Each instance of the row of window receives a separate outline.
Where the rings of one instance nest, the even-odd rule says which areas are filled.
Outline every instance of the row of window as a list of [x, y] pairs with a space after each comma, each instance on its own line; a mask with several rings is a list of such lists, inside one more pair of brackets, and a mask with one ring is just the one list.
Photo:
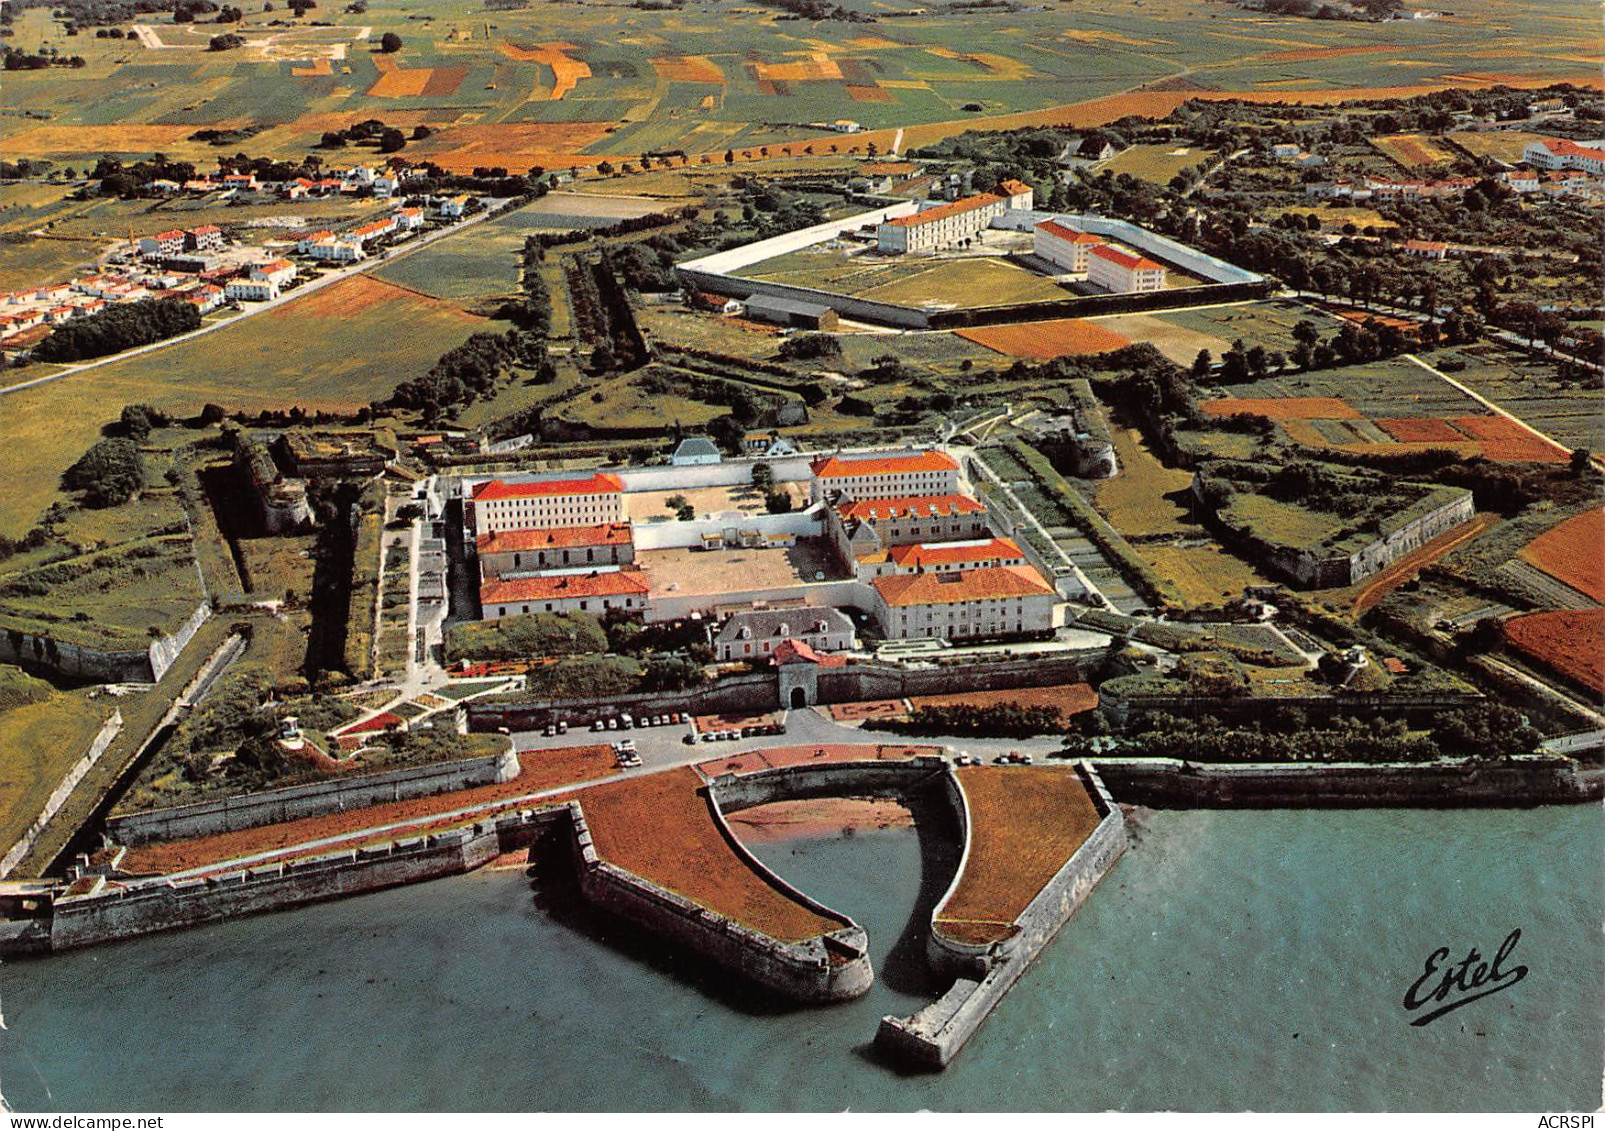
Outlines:
[[[626, 597], [620, 602], [616, 603], [611, 599], [603, 598], [600, 603], [600, 607], [604, 610], [617, 608], [624, 609], [632, 609], [636, 607], [633, 598]], [[535, 609], [529, 604], [521, 604], [520, 613], [526, 615], [534, 611], [554, 612], [568, 610], [559, 610], [554, 602], [545, 602], [543, 610]], [[579, 599], [576, 607], [581, 611], [589, 611], [590, 601], [586, 599]], [[499, 608], [499, 616], [506, 616], [511, 615], [510, 606], [502, 605]]]

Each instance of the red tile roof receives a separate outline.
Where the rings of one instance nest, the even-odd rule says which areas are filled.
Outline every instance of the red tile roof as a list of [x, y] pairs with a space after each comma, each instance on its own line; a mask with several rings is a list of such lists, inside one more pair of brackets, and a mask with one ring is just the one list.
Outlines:
[[1012, 179], [1006, 179], [999, 184], [998, 189], [1000, 193], [1011, 196], [1034, 192], [1032, 187], [1018, 180]]
[[925, 472], [942, 472], [956, 470], [959, 466], [952, 458], [939, 451], [929, 450], [913, 456], [850, 458], [832, 456], [814, 461], [811, 467], [813, 474], [820, 479]]
[[776, 665], [787, 663], [804, 662], [812, 663], [824, 667], [833, 667], [844, 666], [847, 662], [847, 657], [834, 654], [821, 654], [805, 642], [791, 638], [787, 638], [777, 645], [771, 655], [772, 662]]
[[889, 226], [906, 227], [922, 225], [990, 205], [1003, 203], [1007, 199], [994, 193], [984, 193], [949, 202], [909, 215], [885, 221]]
[[1005, 566], [936, 573], [932, 572], [892, 575], [875, 578], [872, 583], [888, 606], [896, 607], [965, 603], [999, 598], [1050, 596], [1055, 592], [1034, 568], [1027, 566]]
[[1404, 240], [1402, 245], [1406, 250], [1425, 251], [1446, 251], [1448, 246], [1446, 242], [1414, 239]]
[[941, 517], [985, 513], [985, 506], [968, 496], [954, 495], [911, 496], [855, 501], [841, 505], [837, 510], [844, 521], [858, 519], [873, 521], [899, 517]]
[[1078, 244], [1091, 245], [1099, 245], [1104, 242], [1101, 238], [1095, 235], [1072, 228], [1052, 220], [1046, 220], [1035, 225], [1035, 230], [1044, 232], [1052, 236]]
[[1092, 248], [1091, 254], [1113, 263], [1128, 270], [1163, 270], [1163, 265], [1143, 257], [1127, 253], [1106, 245]]
[[1605, 150], [1593, 147], [1583, 146], [1567, 139], [1545, 139], [1542, 143], [1544, 147], [1556, 156], [1570, 157], [1582, 157], [1605, 161]]
[[900, 567], [918, 568], [959, 563], [976, 563], [1023, 559], [1024, 555], [1016, 543], [1009, 539], [995, 538], [984, 542], [928, 543], [891, 547], [887, 556]]
[[478, 484], [473, 489], [472, 498], [479, 502], [521, 498], [617, 493], [623, 490], [622, 482], [616, 476], [605, 473], [597, 473], [584, 479], [566, 479], [519, 483], [509, 483], [499, 480], [493, 480]]
[[516, 602], [616, 596], [645, 596], [650, 588], [639, 571], [613, 571], [510, 579], [488, 582], [481, 587], [480, 599], [483, 606]]
[[184, 231], [175, 229], [157, 233], [152, 239], [163, 241], [177, 239], [181, 240], [184, 235]]
[[222, 229], [215, 225], [208, 224], [200, 226], [190, 230], [191, 235], [221, 234]]
[[551, 549], [630, 544], [632, 540], [631, 527], [626, 523], [608, 523], [593, 525], [570, 526], [547, 529], [494, 532], [478, 536], [477, 549], [480, 554], [508, 552], [531, 552]]

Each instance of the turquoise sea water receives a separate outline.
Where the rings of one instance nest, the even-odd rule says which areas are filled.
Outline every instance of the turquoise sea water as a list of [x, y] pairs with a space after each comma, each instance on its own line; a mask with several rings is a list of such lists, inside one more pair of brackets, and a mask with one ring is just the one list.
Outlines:
[[[480, 874], [4, 967], [0, 980], [9, 1030], [0, 1034], [0, 1085], [17, 1110], [492, 1109], [1260, 1109], [1520, 1110], [1599, 1106], [1605, 969], [1600, 861], [1605, 831], [1597, 806], [1514, 811], [1170, 812], [1145, 815], [1135, 844], [946, 1074], [902, 1077], [878, 1065], [868, 1047], [881, 1014], [916, 1010], [930, 994], [917, 965], [920, 871], [943, 872], [911, 829], [758, 846], [773, 868], [868, 928], [879, 980], [866, 999], [825, 1010], [764, 1010], [712, 973], [647, 940], [543, 910], [520, 871]], [[1513, 928], [1523, 932], [1513, 958], [1531, 970], [1522, 983], [1416, 1028], [1400, 1002], [1433, 948], [1492, 953]]]

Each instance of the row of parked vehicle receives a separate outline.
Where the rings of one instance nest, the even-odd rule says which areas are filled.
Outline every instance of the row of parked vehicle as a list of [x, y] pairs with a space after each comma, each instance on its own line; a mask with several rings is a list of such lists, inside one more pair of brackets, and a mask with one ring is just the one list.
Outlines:
[[756, 736], [777, 735], [787, 733], [784, 723], [769, 723], [767, 724], [750, 724], [737, 729], [733, 728], [727, 729], [704, 731], [699, 735], [687, 735], [684, 741], [689, 745], [694, 744], [699, 740], [704, 743], [720, 741], [731, 741]]
[[634, 716], [629, 713], [594, 720], [590, 728], [593, 733], [608, 730], [624, 730], [687, 723], [691, 720], [688, 714], [680, 712], [669, 712], [657, 714]]

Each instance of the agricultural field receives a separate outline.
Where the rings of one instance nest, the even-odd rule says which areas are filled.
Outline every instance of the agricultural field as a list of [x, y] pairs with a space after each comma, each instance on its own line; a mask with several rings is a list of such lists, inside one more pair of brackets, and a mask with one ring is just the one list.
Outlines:
[[1112, 330], [1088, 320], [1065, 318], [1034, 322], [980, 327], [955, 331], [958, 336], [1009, 357], [1043, 361], [1065, 356], [1097, 354], [1119, 349], [1131, 344], [1131, 340]]
[[1598, 386], [1585, 382], [1570, 382], [1557, 379], [1553, 366], [1497, 344], [1484, 342], [1475, 345], [1446, 348], [1423, 357], [1428, 364], [1438, 367], [1445, 361], [1464, 365], [1446, 374], [1566, 447], [1586, 447], [1597, 451], [1601, 447]]
[[1371, 138], [1371, 144], [1380, 152], [1406, 171], [1419, 172], [1453, 164], [1454, 154], [1437, 141], [1418, 134], [1397, 135]]
[[1457, 131], [1447, 135], [1447, 140], [1473, 156], [1485, 156], [1510, 164], [1520, 163], [1525, 147], [1533, 142], [1544, 140], [1545, 135], [1519, 130], [1491, 130], [1487, 131]]
[[50, 502], [60, 497], [56, 485], [62, 472], [98, 437], [100, 430], [125, 404], [146, 403], [189, 416], [210, 401], [238, 411], [299, 406], [305, 409], [351, 410], [387, 396], [402, 379], [423, 373], [445, 352], [479, 329], [497, 326], [455, 306], [364, 275], [346, 279], [272, 310], [242, 320], [201, 337], [5, 396], [7, 444], [0, 446], [0, 480], [15, 485], [0, 502], [0, 534], [15, 535], [26, 531]]
[[[1295, 343], [1291, 330], [1299, 321], [1309, 320], [1321, 324], [1321, 315], [1300, 303], [1282, 300], [1268, 300], [1175, 310], [1148, 316], [1167, 324], [1214, 338], [1222, 343], [1220, 351], [1208, 346], [1218, 359], [1222, 351], [1240, 337], [1249, 345], [1260, 344], [1270, 351], [1290, 352]], [[1116, 323], [1112, 328], [1124, 333]], [[1190, 364], [1193, 357], [1188, 356], [1185, 363]]]
[[1318, 217], [1324, 231], [1344, 231], [1349, 224], [1353, 224], [1356, 230], [1363, 232], [1372, 229], [1383, 231], [1397, 228], [1395, 222], [1386, 219], [1374, 209], [1364, 207], [1336, 205], [1324, 203], [1320, 206], [1290, 206], [1267, 210], [1267, 216], [1278, 217], [1285, 214]]
[[1199, 352], [1205, 349], [1217, 358], [1230, 348], [1231, 341], [1181, 325], [1164, 315], [1146, 314], [1123, 314], [1093, 317], [1087, 321], [1129, 340], [1151, 344], [1175, 364], [1189, 368]]
[[12, 291], [68, 279], [91, 271], [106, 245], [95, 240], [63, 238], [34, 238], [19, 236], [0, 241], [0, 291]]
[[1505, 621], [1504, 630], [1507, 644], [1524, 657], [1553, 670], [1596, 693], [1605, 692], [1605, 609], [1541, 611]]
[[1098, 167], [1117, 175], [1128, 174], [1140, 180], [1162, 185], [1168, 184], [1178, 173], [1214, 162], [1219, 155], [1211, 150], [1164, 144], [1153, 145], [1142, 144], [1131, 146]]
[[[1201, 0], [1155, 0], [1138, 8], [1111, 0], [1035, 11], [1028, 26], [999, 9], [921, 9], [921, 19], [823, 23], [792, 32], [771, 10], [718, 0], [692, 10], [539, 5], [495, 12], [494, 21], [462, 1], [373, 0], [360, 15], [324, 6], [317, 14], [332, 26], [270, 27], [271, 13], [249, 10], [233, 29], [247, 41], [236, 51], [207, 52], [207, 28], [146, 19], [145, 39], [68, 38], [48, 9], [19, 12], [10, 44], [28, 51], [47, 44], [84, 57], [82, 68], [8, 72], [8, 106], [31, 117], [5, 139], [6, 154], [80, 165], [89, 153], [164, 154], [205, 163], [217, 150], [192, 136], [202, 126], [257, 127], [250, 151], [278, 157], [302, 154], [323, 132], [374, 116], [405, 130], [427, 124], [434, 133], [406, 150], [452, 167], [560, 168], [655, 150], [682, 149], [698, 163], [783, 145], [812, 146], [822, 153], [889, 147], [898, 126], [912, 147], [976, 126], [1003, 128], [1051, 122], [1096, 125], [1136, 112], [1164, 114], [1189, 97], [1332, 102], [1367, 96], [1400, 97], [1446, 86], [1538, 86], [1552, 80], [1598, 82], [1590, 46], [1595, 29], [1539, 0], [1466, 0], [1452, 20], [1376, 23], [1279, 20]], [[817, 125], [845, 117], [864, 124], [865, 133], [835, 136]], [[391, 30], [405, 43], [394, 56], [378, 52], [376, 39]], [[913, 9], [908, 0], [886, 0], [889, 13]]]
[[1543, 572], [1600, 603], [1605, 603], [1605, 509], [1595, 507], [1555, 526], [1541, 534], [1520, 551], [1520, 558]]

